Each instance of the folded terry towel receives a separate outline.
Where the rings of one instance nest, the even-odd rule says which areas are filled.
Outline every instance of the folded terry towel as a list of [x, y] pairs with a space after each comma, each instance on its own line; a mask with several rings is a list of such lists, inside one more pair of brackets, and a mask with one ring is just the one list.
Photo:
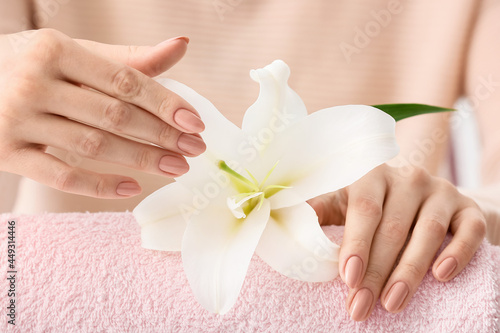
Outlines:
[[[180, 254], [147, 250], [140, 247], [140, 229], [130, 213], [110, 213], [88, 214], [73, 213], [69, 214], [50, 214], [18, 217], [16, 224], [16, 328], [8, 324], [6, 315], [8, 280], [0, 279], [1, 311], [0, 331], [37, 332], [498, 332], [500, 327], [500, 248], [483, 243], [470, 265], [450, 283], [439, 283], [428, 273], [415, 296], [406, 309], [398, 314], [389, 314], [378, 304], [372, 316], [363, 323], [351, 321], [344, 307], [347, 289], [340, 279], [325, 283], [308, 283], [291, 280], [274, 271], [255, 256], [252, 261], [238, 301], [231, 311], [223, 316], [208, 313], [195, 302], [183, 271]], [[7, 270], [7, 219], [14, 217], [3, 213], [0, 223], [0, 266], [4, 275]], [[341, 241], [342, 227], [324, 227], [327, 235], [336, 242]]]

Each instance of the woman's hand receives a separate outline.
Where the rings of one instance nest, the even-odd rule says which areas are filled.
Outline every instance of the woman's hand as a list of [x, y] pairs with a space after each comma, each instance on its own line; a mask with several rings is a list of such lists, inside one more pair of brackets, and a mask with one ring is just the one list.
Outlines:
[[154, 47], [113, 46], [80, 40], [74, 40], [55, 30], [43, 29], [0, 37], [0, 170], [19, 174], [63, 191], [103, 198], [129, 197], [140, 193], [140, 187], [134, 179], [118, 175], [105, 175], [73, 167], [46, 152], [47, 147], [55, 147], [83, 157], [119, 164], [150, 173], [173, 177], [184, 174], [189, 168], [184, 156], [197, 156], [205, 150], [205, 145], [199, 134], [205, 127], [196, 111], [185, 101], [150, 78], [163, 72], [180, 60], [186, 51], [188, 40], [184, 37], [168, 40]]
[[339, 257], [340, 276], [350, 288], [346, 306], [352, 318], [358, 321], [368, 319], [379, 297], [383, 306], [389, 311], [395, 313], [404, 309], [414, 294], [431, 264], [448, 231], [453, 234], [453, 239], [437, 258], [432, 267], [433, 276], [440, 281], [448, 281], [454, 278], [469, 262], [485, 236], [486, 224], [482, 213], [473, 200], [459, 193], [457, 189], [446, 180], [432, 176], [422, 169], [416, 168], [410, 176], [400, 173], [398, 168], [381, 165], [350, 186], [336, 192], [313, 199], [310, 203], [317, 213], [321, 224], [345, 224], [345, 230]]

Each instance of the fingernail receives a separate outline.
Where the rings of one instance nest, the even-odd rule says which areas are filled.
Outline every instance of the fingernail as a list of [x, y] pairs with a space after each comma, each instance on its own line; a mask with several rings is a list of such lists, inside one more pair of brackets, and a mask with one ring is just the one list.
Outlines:
[[353, 320], [360, 321], [365, 319], [371, 307], [374, 298], [372, 292], [366, 288], [365, 288], [358, 291], [355, 296], [352, 302], [350, 310], [351, 317]]
[[119, 183], [116, 189], [116, 193], [119, 195], [124, 196], [131, 196], [136, 195], [141, 193], [141, 188], [137, 183], [131, 182], [123, 182]]
[[188, 37], [184, 36], [180, 36], [176, 37], [169, 39], [169, 41], [182, 40], [186, 42], [188, 44], [190, 40]]
[[407, 285], [403, 282], [396, 282], [391, 288], [389, 292], [386, 297], [385, 307], [388, 311], [392, 312], [396, 312], [400, 308], [409, 292]]
[[194, 133], [198, 133], [202, 132], [205, 128], [205, 126], [201, 119], [194, 113], [188, 110], [184, 109], [180, 109], [175, 112], [174, 117], [174, 121], [187, 132]]
[[163, 156], [160, 160], [159, 164], [159, 168], [163, 171], [174, 175], [181, 175], [185, 173], [189, 170], [189, 167], [187, 163], [183, 158], [176, 156], [169, 155], [167, 156]]
[[202, 153], [206, 150], [206, 146], [203, 140], [199, 135], [183, 133], [180, 136], [177, 143], [179, 149], [191, 156], [196, 156]]
[[448, 278], [454, 271], [458, 265], [456, 259], [452, 257], [448, 257], [450, 258], [445, 259], [438, 267], [436, 270], [436, 273], [439, 279], [444, 280]]
[[156, 45], [156, 47], [161, 47], [166, 44], [168, 44], [174, 41], [178, 40], [182, 40], [186, 42], [187, 45], [190, 41], [188, 37], [183, 36], [179, 36], [177, 37], [171, 38], [167, 40], [161, 42]]
[[361, 276], [363, 269], [363, 263], [361, 259], [357, 256], [352, 256], [347, 262], [346, 266], [345, 267], [345, 277], [347, 285], [351, 288], [355, 288], [359, 282], [361, 278]]

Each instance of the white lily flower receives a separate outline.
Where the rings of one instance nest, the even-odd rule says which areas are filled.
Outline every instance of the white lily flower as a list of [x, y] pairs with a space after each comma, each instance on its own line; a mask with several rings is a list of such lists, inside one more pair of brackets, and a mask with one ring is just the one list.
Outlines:
[[274, 269], [289, 277], [308, 282], [319, 282], [332, 280], [338, 276], [338, 246], [327, 238], [320, 227], [315, 212], [305, 201], [317, 196], [337, 190], [351, 184], [372, 169], [395, 156], [398, 150], [395, 140], [395, 121], [391, 116], [373, 107], [361, 105], [338, 106], [318, 111], [309, 116], [300, 97], [288, 86], [289, 68], [283, 61], [277, 60], [264, 68], [251, 71], [251, 78], [261, 84], [259, 98], [246, 112], [241, 129], [229, 121], [207, 100], [188, 87], [169, 79], [159, 80], [163, 85], [189, 102], [199, 113], [206, 126], [202, 135], [208, 150], [198, 157], [189, 159], [190, 171], [148, 197], [136, 207], [133, 213], [141, 227], [142, 244], [144, 248], [168, 251], [181, 251], [184, 268], [194, 295], [201, 305], [213, 312], [223, 314], [230, 310], [236, 301], [254, 251]]

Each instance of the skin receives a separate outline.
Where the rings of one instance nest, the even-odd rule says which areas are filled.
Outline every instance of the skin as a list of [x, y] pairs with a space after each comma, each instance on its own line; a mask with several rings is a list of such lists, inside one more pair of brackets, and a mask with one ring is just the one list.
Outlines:
[[[198, 136], [204, 127], [194, 120], [191, 131], [174, 121], [177, 110], [185, 109], [197, 114], [188, 103], [159, 85], [150, 78], [167, 70], [183, 57], [187, 47], [187, 39], [180, 38], [166, 41], [154, 47], [114, 46], [72, 39], [56, 31], [43, 29], [36, 32], [15, 34], [29, 41], [19, 49], [12, 48], [8, 36], [0, 36], [0, 154], [0, 170], [19, 174], [63, 191], [103, 198], [131, 197], [139, 193], [140, 188], [136, 180], [118, 175], [104, 175], [73, 167], [45, 152], [48, 146], [58, 147], [81, 156], [131, 167], [146, 172], [172, 177], [180, 175], [189, 169], [183, 156], [197, 156], [206, 149], [202, 141], [190, 153], [179, 148], [180, 136], [191, 135]], [[431, 265], [434, 277], [440, 281], [449, 281], [462, 271], [469, 262], [484, 238], [486, 227], [484, 213], [472, 199], [463, 195], [450, 183], [432, 175], [423, 168], [416, 167], [409, 173], [384, 164], [375, 169], [350, 186], [336, 192], [309, 201], [317, 213], [321, 224], [345, 225], [345, 233], [339, 259], [340, 275], [350, 289], [346, 304], [347, 309], [354, 320], [361, 321], [368, 318], [379, 298], [388, 311], [396, 313], [405, 308]], [[391, 301], [390, 291], [396, 284], [406, 289], [400, 301]], [[431, 264], [448, 231], [453, 234], [452, 241]], [[439, 266], [449, 259], [457, 264], [448, 274], [442, 275]], [[174, 158], [177, 162], [161, 163], [165, 156]], [[352, 258], [359, 263], [360, 268], [347, 264]], [[499, 218], [500, 214], [494, 212], [488, 215]]]
[[[463, 92], [472, 102], [480, 130], [482, 145], [481, 167], [482, 186], [477, 189], [459, 192], [457, 188], [447, 181], [435, 176], [441, 159], [439, 155], [445, 144], [438, 145], [433, 155], [427, 158], [423, 167], [413, 166], [412, 171], [386, 165], [379, 166], [350, 186], [337, 192], [316, 198], [310, 202], [315, 209], [322, 224], [346, 225], [339, 260], [340, 275], [350, 288], [345, 306], [353, 319], [359, 321], [367, 320], [372, 311], [378, 298], [387, 310], [394, 313], [402, 311], [408, 304], [429, 268], [438, 281], [449, 281], [458, 275], [469, 262], [486, 235], [492, 244], [500, 244], [500, 134], [498, 130], [500, 97], [500, 67], [498, 63], [498, 53], [500, 42], [496, 37], [500, 28], [500, 5], [491, 2], [489, 8], [483, 12], [474, 30], [466, 64]], [[417, 149], [413, 144], [423, 132], [438, 129], [445, 133], [450, 124], [440, 116], [418, 116], [406, 124], [398, 135], [398, 140], [403, 148], [402, 153], [408, 161], [408, 154]], [[348, 260], [357, 256], [362, 264], [358, 278], [346, 270]], [[435, 259], [436, 254], [442, 243], [447, 232], [451, 232], [452, 240]], [[391, 298], [391, 291], [399, 290], [399, 299]], [[440, 267], [449, 267], [448, 274]], [[353, 306], [357, 303], [365, 306]]]
[[139, 194], [142, 190], [135, 179], [118, 175], [105, 175], [73, 167], [45, 152], [48, 146], [60, 148], [77, 155], [97, 160], [111, 162], [154, 174], [175, 177], [187, 172], [189, 168], [184, 156], [197, 156], [205, 150], [205, 145], [198, 133], [204, 130], [204, 126], [197, 112], [184, 100], [150, 78], [162, 73], [179, 61], [186, 51], [188, 39], [183, 37], [169, 40], [154, 47], [115, 46], [80, 40], [74, 40], [55, 30], [43, 29], [0, 37], [0, 151], [1, 157], [0, 170], [18, 174], [63, 191], [101, 198], [123, 198]]
[[[383, 306], [390, 312], [397, 313], [404, 309], [417, 289], [428, 269], [432, 266], [432, 273], [438, 281], [449, 281], [462, 271], [469, 262], [484, 238], [486, 231], [486, 222], [482, 212], [474, 201], [458, 192], [455, 186], [441, 178], [432, 176], [422, 168], [415, 168], [411, 175], [401, 173], [399, 169], [385, 164], [378, 167], [350, 186], [336, 192], [316, 198], [308, 203], [316, 210], [321, 224], [346, 225], [339, 258], [340, 275], [350, 289], [346, 304], [347, 309], [354, 320], [363, 321], [369, 317], [379, 297]], [[449, 229], [454, 237], [433, 263], [431, 264]], [[357, 275], [353, 266], [348, 268], [347, 263], [352, 257], [361, 259], [362, 267]], [[389, 300], [388, 294], [392, 287], [399, 282], [400, 296]], [[445, 274], [438, 268], [445, 260], [452, 263], [452, 271]]]

